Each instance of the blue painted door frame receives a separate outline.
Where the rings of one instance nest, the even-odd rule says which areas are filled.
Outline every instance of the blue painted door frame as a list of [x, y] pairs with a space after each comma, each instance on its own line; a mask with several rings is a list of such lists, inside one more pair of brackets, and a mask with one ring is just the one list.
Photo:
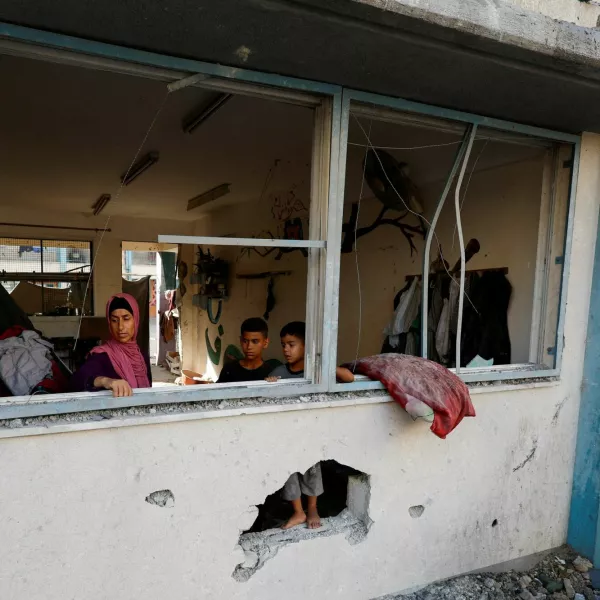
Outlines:
[[597, 240], [595, 255], [587, 338], [577, 439], [577, 446], [569, 524], [568, 541], [577, 552], [593, 560], [596, 565], [600, 567], [600, 377], [600, 240]]

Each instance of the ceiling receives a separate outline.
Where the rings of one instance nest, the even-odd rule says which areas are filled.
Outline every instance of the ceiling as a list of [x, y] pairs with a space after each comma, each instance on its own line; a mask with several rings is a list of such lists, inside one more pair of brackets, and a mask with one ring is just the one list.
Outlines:
[[[370, 118], [359, 114], [351, 113], [345, 197], [345, 203], [357, 202], [361, 190], [362, 164], [366, 149], [365, 145], [370, 143], [377, 148], [382, 148], [400, 162], [408, 163], [410, 170], [410, 178], [422, 190], [432, 184], [443, 184], [450, 173], [464, 134], [463, 126], [453, 124], [447, 127], [445, 122], [440, 121], [441, 128], [387, 122]], [[548, 144], [544, 141], [500, 134], [482, 128], [475, 139], [466, 172], [465, 183], [473, 173], [499, 168], [504, 165], [540, 159], [546, 151]], [[365, 196], [370, 196], [371, 192], [365, 192]]]
[[[91, 214], [92, 205], [102, 193], [114, 197], [102, 214], [195, 221], [209, 211], [260, 198], [274, 160], [280, 161], [268, 190], [306, 183], [310, 176], [313, 116], [312, 109], [249, 97], [235, 96], [190, 135], [181, 131], [182, 119], [215, 96], [215, 92], [189, 87], [169, 95], [140, 152], [160, 151], [160, 161], [128, 186], [120, 188], [120, 176], [126, 172], [167, 94], [164, 82], [17, 57], [0, 55], [0, 73], [3, 83], [3, 110], [0, 114], [1, 205]], [[349, 136], [346, 202], [355, 202], [360, 184], [367, 132], [374, 146], [394, 148], [388, 152], [411, 166], [411, 178], [421, 187], [444, 180], [450, 170], [463, 133], [462, 126], [442, 123], [442, 129], [383, 121], [352, 113]], [[469, 169], [483, 170], [540, 156], [545, 150], [541, 146], [476, 140]], [[231, 193], [209, 205], [187, 212], [187, 200], [222, 183], [231, 183]]]
[[[394, 2], [334, 0], [170, 0], [166, 3], [136, 0], [3, 0], [0, 4], [0, 21], [175, 56], [326, 82], [480, 114], [569, 132], [600, 131], [600, 83], [595, 60], [588, 65], [576, 64], [560, 53], [549, 55], [518, 47], [508, 39], [490, 40], [476, 30], [467, 32], [391, 11]], [[530, 20], [520, 14], [513, 27], [526, 26]], [[479, 0], [482, 11], [497, 3]], [[594, 30], [586, 30], [586, 38], [593, 38]], [[584, 35], [566, 28], [568, 35]]]
[[312, 141], [313, 111], [308, 108], [236, 95], [190, 135], [182, 132], [181, 119], [215, 96], [215, 92], [189, 87], [169, 95], [139, 155], [152, 151], [160, 151], [159, 162], [118, 193], [121, 175], [126, 172], [166, 95], [166, 85], [158, 81], [11, 56], [0, 56], [0, 76], [3, 82], [2, 105], [0, 116], [0, 157], [3, 167], [0, 171], [0, 204], [7, 206], [54, 209], [90, 213], [92, 205], [101, 194], [112, 194], [112, 199], [102, 214], [192, 220], [202, 217], [202, 209], [186, 211], [188, 200], [222, 183], [231, 183], [231, 193], [215, 203], [221, 207], [260, 197], [267, 173], [277, 158], [289, 168], [309, 176]]

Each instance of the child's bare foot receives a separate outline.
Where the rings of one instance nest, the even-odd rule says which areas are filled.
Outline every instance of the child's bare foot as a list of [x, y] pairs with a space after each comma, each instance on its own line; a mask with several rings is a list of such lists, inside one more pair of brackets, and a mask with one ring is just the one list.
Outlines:
[[316, 509], [309, 507], [308, 511], [307, 526], [310, 529], [316, 529], [321, 527], [321, 522], [320, 517]]
[[294, 512], [293, 516], [288, 520], [289, 521], [282, 526], [281, 525], [281, 529], [286, 530], [305, 523], [308, 520], [306, 515], [303, 510], [302, 512]]

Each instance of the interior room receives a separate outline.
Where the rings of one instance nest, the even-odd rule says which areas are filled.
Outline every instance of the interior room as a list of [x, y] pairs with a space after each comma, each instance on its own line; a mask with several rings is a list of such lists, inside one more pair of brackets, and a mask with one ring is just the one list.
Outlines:
[[[261, 317], [268, 321], [270, 340], [264, 359], [283, 361], [278, 334], [285, 323], [307, 319], [310, 258], [307, 249], [251, 246], [235, 242], [240, 238], [309, 240], [318, 184], [327, 174], [315, 168], [315, 142], [320, 122], [314, 103], [299, 96], [272, 99], [259, 90], [223, 90], [199, 81], [170, 93], [163, 77], [120, 73], [3, 54], [0, 67], [6, 85], [0, 122], [3, 140], [0, 156], [5, 166], [1, 177], [0, 270], [3, 287], [55, 350], [69, 372], [78, 368], [91, 348], [108, 337], [105, 316], [106, 301], [116, 293], [128, 290], [141, 300], [147, 318], [139, 342], [155, 363], [169, 372], [160, 384], [216, 382], [225, 362], [240, 358], [239, 327], [247, 317]], [[463, 334], [472, 335], [462, 352], [463, 366], [487, 367], [508, 364], [553, 364], [570, 169], [570, 146], [480, 128], [470, 154], [460, 192], [461, 218], [468, 257]], [[460, 123], [358, 105], [352, 107], [349, 127], [341, 247], [338, 364], [384, 351], [420, 353], [419, 292], [426, 232], [465, 133]], [[430, 259], [430, 358], [454, 367], [456, 317], [450, 320], [450, 290], [457, 287], [460, 250], [452, 187], [435, 230]], [[219, 244], [157, 244], [159, 235], [220, 237]], [[490, 320], [500, 325], [483, 330], [482, 304], [489, 295], [507, 306]], [[136, 267], [132, 260], [137, 253], [154, 253], [157, 260]], [[500, 295], [477, 282], [495, 276]], [[447, 329], [437, 331], [446, 300]]]
[[[479, 128], [467, 163], [459, 195], [467, 262], [461, 354], [461, 367], [485, 367], [533, 363], [552, 366], [561, 273], [561, 257], [570, 177], [570, 147], [561, 148], [551, 142]], [[349, 124], [341, 264], [338, 363], [343, 363], [384, 351], [420, 355], [421, 333], [420, 313], [425, 236], [466, 131], [464, 126], [458, 123], [365, 106], [355, 106]], [[460, 248], [455, 209], [456, 176], [437, 224], [431, 246], [429, 288], [428, 357], [451, 368], [455, 367], [457, 303], [460, 278]]]
[[[158, 235], [197, 235], [304, 239], [308, 234], [314, 121], [314, 107], [302, 102], [274, 101], [255, 91], [249, 96], [190, 85], [169, 93], [164, 80], [2, 54], [0, 68], [5, 84], [0, 129], [3, 141], [0, 153], [4, 166], [1, 177], [0, 272], [2, 286], [39, 331], [53, 343], [67, 370], [76, 369], [91, 348], [108, 337], [105, 314], [106, 301], [132, 284], [144, 280], [149, 327], [137, 340], [161, 363], [180, 373], [183, 367], [196, 370], [202, 380], [216, 380], [227, 350], [235, 355], [242, 319], [259, 316], [267, 318], [274, 340], [269, 356], [280, 359], [279, 330], [288, 320], [305, 320], [307, 259], [304, 251], [216, 246], [200, 247], [157, 244]], [[226, 280], [208, 303], [198, 266], [217, 258], [226, 268]], [[199, 331], [201, 318], [213, 318], [220, 298], [224, 303], [216, 327], [224, 331], [223, 349], [217, 353], [211, 332]], [[140, 252], [155, 252], [157, 259], [152, 265], [132, 259]], [[150, 330], [153, 290], [155, 295], [155, 340]], [[210, 355], [209, 368], [200, 360]]]

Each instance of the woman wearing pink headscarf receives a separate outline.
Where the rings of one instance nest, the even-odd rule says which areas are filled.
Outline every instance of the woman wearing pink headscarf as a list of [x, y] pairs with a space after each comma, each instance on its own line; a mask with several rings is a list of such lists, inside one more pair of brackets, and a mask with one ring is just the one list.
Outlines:
[[134, 388], [147, 388], [152, 386], [149, 357], [142, 353], [136, 341], [139, 324], [139, 308], [134, 298], [128, 294], [120, 293], [112, 297], [107, 304], [106, 314], [112, 339], [92, 349], [85, 363], [71, 378], [71, 391], [98, 391], [103, 389], [112, 390], [114, 397], [131, 396]]

